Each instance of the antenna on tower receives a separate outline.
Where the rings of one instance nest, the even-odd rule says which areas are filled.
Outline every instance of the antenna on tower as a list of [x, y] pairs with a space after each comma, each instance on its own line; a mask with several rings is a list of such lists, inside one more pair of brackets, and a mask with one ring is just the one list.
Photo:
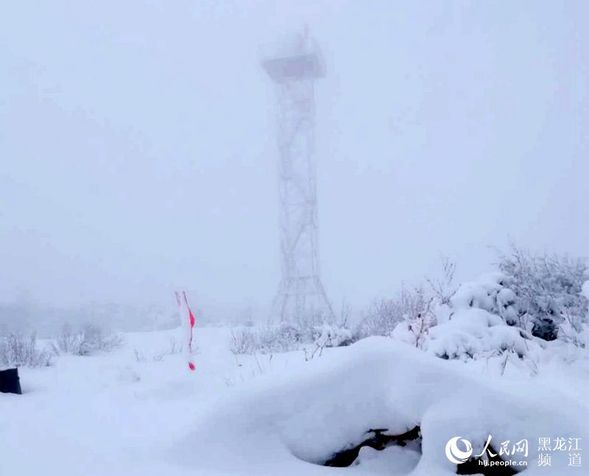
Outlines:
[[315, 81], [325, 75], [325, 69], [319, 48], [311, 38], [306, 27], [304, 32], [284, 43], [280, 49], [262, 61], [262, 66], [275, 84], [277, 95], [277, 138], [279, 157], [280, 243], [282, 259], [282, 276], [272, 310], [272, 318], [279, 317], [280, 321], [292, 323], [304, 321], [329, 320], [335, 316], [320, 279], [318, 232], [316, 168], [314, 144], [315, 126]]

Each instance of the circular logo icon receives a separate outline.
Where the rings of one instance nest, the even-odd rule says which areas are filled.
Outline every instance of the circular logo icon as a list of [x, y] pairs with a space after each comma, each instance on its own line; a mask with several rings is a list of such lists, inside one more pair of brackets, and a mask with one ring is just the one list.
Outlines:
[[[461, 464], [465, 462], [469, 459], [473, 452], [473, 448], [471, 442], [468, 440], [458, 436], [459, 437], [454, 437], [449, 440], [448, 441], [445, 447], [445, 452], [447, 459], [451, 462], [455, 464]], [[458, 447], [459, 441], [464, 446], [464, 450]]]

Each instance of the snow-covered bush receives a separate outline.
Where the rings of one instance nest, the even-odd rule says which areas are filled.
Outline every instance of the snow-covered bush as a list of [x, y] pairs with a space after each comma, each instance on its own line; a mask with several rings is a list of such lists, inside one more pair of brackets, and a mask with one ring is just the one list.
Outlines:
[[539, 346], [529, 335], [517, 327], [509, 326], [497, 315], [480, 308], [463, 308], [454, 312], [448, 321], [431, 329], [426, 344], [427, 350], [444, 359], [457, 359], [464, 360], [491, 357], [501, 355], [506, 352], [510, 352], [522, 359], [527, 356], [533, 350], [538, 350]]
[[231, 331], [230, 351], [234, 354], [240, 355], [243, 354], [253, 354], [259, 351], [259, 342], [257, 333], [252, 327], [241, 329], [235, 329]]
[[465, 283], [460, 286], [450, 301], [450, 306], [452, 310], [473, 308], [482, 309], [488, 312], [499, 316], [509, 325], [514, 325], [519, 324], [519, 315], [516, 295], [508, 286], [509, 280], [506, 276], [499, 272], [484, 275], [474, 281]]
[[502, 355], [512, 355], [520, 359], [535, 357], [535, 352], [541, 348], [533, 336], [524, 328], [519, 327], [519, 310], [515, 293], [508, 287], [509, 279], [500, 272], [485, 274], [475, 281], [462, 284], [456, 291], [446, 306], [440, 306], [435, 310], [442, 313], [438, 317], [439, 324], [431, 329], [424, 343], [425, 348], [439, 357], [446, 359], [458, 359], [463, 360], [494, 357]]
[[441, 271], [438, 276], [430, 277], [426, 279], [428, 286], [430, 295], [432, 296], [434, 302], [439, 306], [445, 306], [449, 305], [452, 298], [457, 291], [458, 287], [454, 280], [456, 269], [456, 263], [447, 257], [442, 256], [441, 261]]
[[311, 338], [310, 334], [307, 336], [296, 327], [288, 325], [282, 325], [263, 328], [255, 328], [251, 327], [232, 330], [231, 337], [230, 349], [232, 353], [237, 354], [274, 353], [286, 352], [297, 349], [305, 341], [310, 342]]
[[71, 326], [67, 323], [62, 326], [61, 332], [57, 338], [55, 343], [56, 345], [56, 353], [68, 353], [76, 355], [79, 351], [80, 346], [81, 336], [79, 332], [74, 332]]
[[360, 324], [359, 324], [357, 332], [360, 338], [379, 335], [382, 336], [390, 336], [395, 328], [403, 319], [403, 314], [400, 312], [398, 303], [396, 299], [387, 299], [384, 298], [373, 301]]
[[578, 343], [576, 336], [581, 333], [587, 322], [588, 298], [582, 295], [582, 287], [587, 278], [587, 264], [582, 260], [557, 255], [537, 254], [512, 246], [510, 252], [501, 256], [498, 266], [505, 277], [509, 287], [517, 298], [518, 318], [518, 325], [540, 338], [549, 341], [559, 338], [568, 342]]
[[449, 304], [457, 289], [454, 279], [456, 264], [450, 259], [442, 257], [441, 262], [441, 269], [437, 276], [426, 278], [424, 284], [409, 288], [404, 286], [394, 298], [376, 300], [371, 306], [356, 330], [354, 340], [371, 336], [388, 336], [422, 349], [430, 329], [437, 324], [438, 319], [444, 320], [444, 316], [450, 315]]
[[[589, 346], [589, 324], [586, 324], [585, 323], [581, 332], [577, 336], [578, 340], [580, 341], [581, 347], [585, 347]], [[586, 281], [583, 286], [582, 291], [582, 295], [589, 301], [589, 281]], [[588, 309], [585, 322], [589, 323], [589, 309]]]
[[321, 356], [325, 348], [340, 347], [347, 346], [351, 344], [355, 341], [354, 336], [351, 330], [343, 326], [332, 325], [328, 324], [314, 327], [314, 336], [312, 346], [307, 346], [303, 349], [305, 354], [305, 359], [310, 360], [317, 356]]
[[309, 329], [300, 329], [295, 326], [285, 324], [263, 328], [244, 328], [232, 330], [231, 337], [230, 349], [233, 354], [278, 353], [300, 349], [306, 345], [312, 345], [319, 348], [334, 347], [349, 345], [353, 340], [352, 332], [347, 327], [324, 323]]
[[121, 337], [117, 334], [110, 333], [95, 325], [89, 324], [83, 326], [80, 330], [74, 331], [70, 324], [65, 324], [62, 329], [61, 333], [56, 340], [56, 351], [59, 353], [68, 353], [74, 355], [84, 356], [99, 352], [109, 352], [121, 346], [123, 342]]
[[435, 316], [430, 312], [425, 313], [421, 313], [409, 319], [404, 320], [396, 326], [391, 335], [393, 339], [401, 341], [418, 348], [423, 348], [430, 331], [435, 325]]
[[432, 305], [435, 299], [422, 287], [418, 287], [413, 289], [403, 288], [395, 298], [378, 300], [373, 303], [358, 328], [357, 333], [360, 338], [371, 336], [379, 336], [398, 337], [402, 340], [410, 342], [412, 345], [421, 346], [424, 337], [435, 322]]
[[353, 339], [353, 335], [351, 330], [343, 326], [325, 324], [314, 327], [313, 343], [321, 346], [322, 347], [339, 347], [351, 344]]
[[0, 367], [19, 367], [23, 366], [30, 367], [41, 367], [51, 365], [52, 355], [47, 350], [39, 349], [35, 333], [28, 336], [18, 334], [9, 334], [8, 336], [0, 337]]

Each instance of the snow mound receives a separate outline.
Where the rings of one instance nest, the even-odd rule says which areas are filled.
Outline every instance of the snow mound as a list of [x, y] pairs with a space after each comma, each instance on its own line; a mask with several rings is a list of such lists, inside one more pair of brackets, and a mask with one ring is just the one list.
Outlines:
[[506, 351], [513, 351], [521, 358], [528, 354], [531, 348], [538, 348], [537, 344], [532, 341], [518, 328], [507, 326], [499, 316], [490, 313], [482, 309], [473, 308], [456, 311], [450, 320], [443, 324], [432, 328], [426, 346], [427, 350], [444, 359], [459, 359], [463, 360], [487, 356]]
[[424, 348], [440, 358], [465, 360], [500, 356], [509, 353], [520, 359], [527, 357], [536, 357], [541, 349], [540, 345], [529, 332], [516, 325], [519, 319], [516, 294], [507, 287], [507, 278], [501, 273], [489, 273], [474, 281], [462, 284], [450, 301], [450, 305], [443, 312], [443, 316], [438, 316], [439, 324], [431, 329], [425, 342]]
[[452, 309], [461, 309], [476, 308], [485, 310], [501, 317], [509, 324], [513, 324], [517, 322], [517, 310], [516, 303], [517, 299], [515, 293], [506, 286], [507, 278], [500, 272], [486, 273], [474, 281], [465, 283], [461, 285], [451, 300]]
[[[366, 438], [366, 432], [372, 428], [387, 428], [389, 434], [399, 434], [420, 425], [422, 437], [421, 457], [405, 457], [398, 465], [416, 476], [454, 474], [457, 467], [446, 458], [444, 448], [450, 438], [458, 436], [469, 439], [478, 453], [490, 434], [495, 442], [508, 440], [517, 441], [526, 438], [530, 441], [529, 461], [537, 460], [538, 437], [559, 435], [584, 438], [589, 436], [586, 429], [586, 410], [547, 389], [541, 395], [516, 386], [497, 382], [493, 385], [464, 373], [464, 369], [389, 339], [372, 337], [345, 348], [332, 349], [322, 357], [284, 373], [271, 372], [239, 390], [198, 422], [196, 430], [174, 453], [174, 459], [201, 471], [256, 475], [333, 474], [334, 468], [319, 466], [337, 452], [354, 446]], [[387, 464], [385, 460], [394, 457], [398, 450], [389, 449], [383, 453], [384, 460], [376, 463], [370, 450], [363, 449], [354, 471], [370, 473], [369, 467]], [[482, 311], [470, 316], [492, 328], [496, 319]], [[535, 465], [530, 463], [527, 474], [535, 474]]]

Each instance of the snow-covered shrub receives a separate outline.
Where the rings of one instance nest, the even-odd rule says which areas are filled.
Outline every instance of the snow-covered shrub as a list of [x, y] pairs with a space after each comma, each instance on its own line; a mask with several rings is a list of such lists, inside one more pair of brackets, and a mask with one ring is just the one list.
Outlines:
[[510, 280], [501, 272], [485, 274], [475, 281], [462, 284], [456, 291], [446, 306], [438, 306], [436, 310], [439, 324], [431, 329], [423, 344], [425, 348], [439, 357], [446, 359], [458, 359], [463, 360], [494, 357], [502, 355], [512, 355], [520, 359], [528, 357], [532, 358], [540, 347], [529, 331], [519, 326], [520, 322], [520, 315], [517, 296], [509, 287]]
[[300, 343], [309, 342], [312, 338], [312, 328], [304, 328], [287, 324], [283, 324], [276, 327], [268, 329], [265, 333], [262, 334], [262, 341], [265, 347], [279, 351], [287, 351], [297, 347]]
[[418, 348], [423, 348], [430, 331], [435, 325], [435, 316], [430, 312], [425, 313], [421, 313], [410, 319], [405, 320], [401, 322], [396, 326], [391, 335], [393, 339], [401, 341]]
[[407, 343], [418, 348], [422, 348], [430, 328], [436, 325], [437, 321], [449, 315], [450, 302], [458, 289], [454, 281], [456, 264], [451, 260], [442, 256], [441, 263], [441, 270], [436, 276], [426, 278], [424, 284], [410, 288], [404, 286], [395, 297], [387, 299], [381, 299], [374, 302], [357, 328], [355, 334], [355, 340], [371, 336], [387, 336]]
[[316, 327], [315, 326], [313, 343], [317, 344], [323, 347], [339, 347], [348, 345], [352, 343], [353, 337], [351, 330], [343, 326], [324, 324]]
[[587, 323], [588, 298], [582, 295], [582, 287], [587, 278], [587, 264], [582, 260], [557, 255], [537, 254], [512, 246], [510, 252], [501, 256], [498, 266], [508, 281], [508, 286], [516, 296], [519, 318], [518, 326], [531, 331], [534, 336], [550, 341], [559, 337], [563, 340], [578, 343], [576, 337]]
[[299, 349], [306, 345], [311, 345], [322, 348], [349, 345], [353, 340], [352, 332], [347, 327], [330, 324], [322, 324], [309, 329], [300, 329], [293, 325], [281, 324], [283, 325], [260, 328], [248, 328], [234, 329], [231, 334], [230, 351], [235, 354], [250, 354], [261, 353], [265, 354], [286, 352]]
[[296, 327], [284, 324], [286, 325], [272, 326], [264, 328], [245, 328], [232, 330], [231, 337], [230, 349], [232, 353], [237, 354], [274, 353], [286, 352], [297, 349], [302, 343], [312, 341], [312, 336], [309, 330], [306, 335]]
[[[413, 345], [420, 346], [430, 327], [436, 322], [432, 310], [433, 299], [422, 286], [412, 289], [403, 288], [395, 298], [389, 299], [381, 299], [373, 303], [358, 328], [357, 333], [360, 338], [371, 336], [396, 336], [405, 341], [409, 340]], [[407, 332], [400, 331], [402, 329]]]
[[79, 353], [80, 344], [82, 335], [78, 332], [74, 332], [71, 325], [67, 323], [63, 325], [60, 333], [56, 340], [56, 353], [69, 353], [75, 355]]
[[95, 325], [89, 324], [83, 326], [80, 330], [74, 331], [70, 324], [65, 324], [62, 329], [61, 333], [56, 340], [58, 353], [68, 353], [74, 355], [84, 356], [99, 352], [110, 352], [121, 346], [123, 342], [121, 337], [117, 334], [110, 333]]
[[323, 325], [315, 327], [314, 332], [314, 337], [313, 342], [320, 344], [324, 347], [342, 347], [351, 344], [352, 338], [352, 331], [346, 327], [330, 324], [323, 324]]
[[28, 336], [14, 333], [4, 337], [0, 337], [0, 367], [19, 367], [23, 366], [30, 367], [41, 367], [51, 365], [52, 355], [47, 350], [39, 349], [35, 333]]
[[360, 338], [379, 335], [382, 336], [390, 336], [395, 328], [403, 319], [403, 314], [399, 310], [397, 299], [387, 299], [383, 298], [374, 301], [370, 306], [359, 326], [357, 332]]
[[92, 324], [88, 324], [82, 328], [80, 333], [82, 337], [79, 355], [89, 355], [96, 352], [110, 352], [120, 347], [123, 343], [122, 337], [118, 334], [111, 333], [98, 326]]
[[450, 308], [455, 310], [473, 308], [482, 309], [488, 312], [499, 316], [509, 325], [514, 325], [519, 324], [519, 314], [516, 294], [508, 287], [509, 279], [505, 275], [498, 272], [483, 275], [475, 281], [463, 283], [450, 300]]
[[[576, 337], [578, 341], [575, 343], [582, 347], [589, 347], [589, 309], [588, 309], [585, 321], [582, 330]], [[586, 281], [583, 286], [581, 294], [589, 301], [589, 281]]]
[[304, 346], [305, 360], [310, 360], [317, 356], [321, 356], [325, 348], [348, 346], [354, 342], [354, 336], [351, 330], [344, 326], [325, 324], [314, 327], [314, 336], [312, 345], [308, 346]]
[[456, 263], [447, 257], [441, 257], [441, 271], [438, 276], [426, 278], [430, 294], [437, 306], [445, 306], [449, 305], [452, 298], [458, 290], [458, 287], [455, 282], [454, 278], [456, 270]]
[[532, 340], [531, 336], [519, 328], [507, 325], [502, 318], [483, 309], [473, 307], [460, 309], [454, 312], [448, 321], [431, 329], [426, 344], [426, 349], [441, 358], [465, 360], [497, 356], [507, 352], [511, 352], [521, 359], [528, 355], [530, 351], [539, 349], [539, 345]]
[[259, 351], [259, 343], [257, 333], [253, 328], [248, 327], [244, 329], [235, 329], [231, 331], [230, 351], [234, 354], [240, 355], [241, 354], [253, 354]]

